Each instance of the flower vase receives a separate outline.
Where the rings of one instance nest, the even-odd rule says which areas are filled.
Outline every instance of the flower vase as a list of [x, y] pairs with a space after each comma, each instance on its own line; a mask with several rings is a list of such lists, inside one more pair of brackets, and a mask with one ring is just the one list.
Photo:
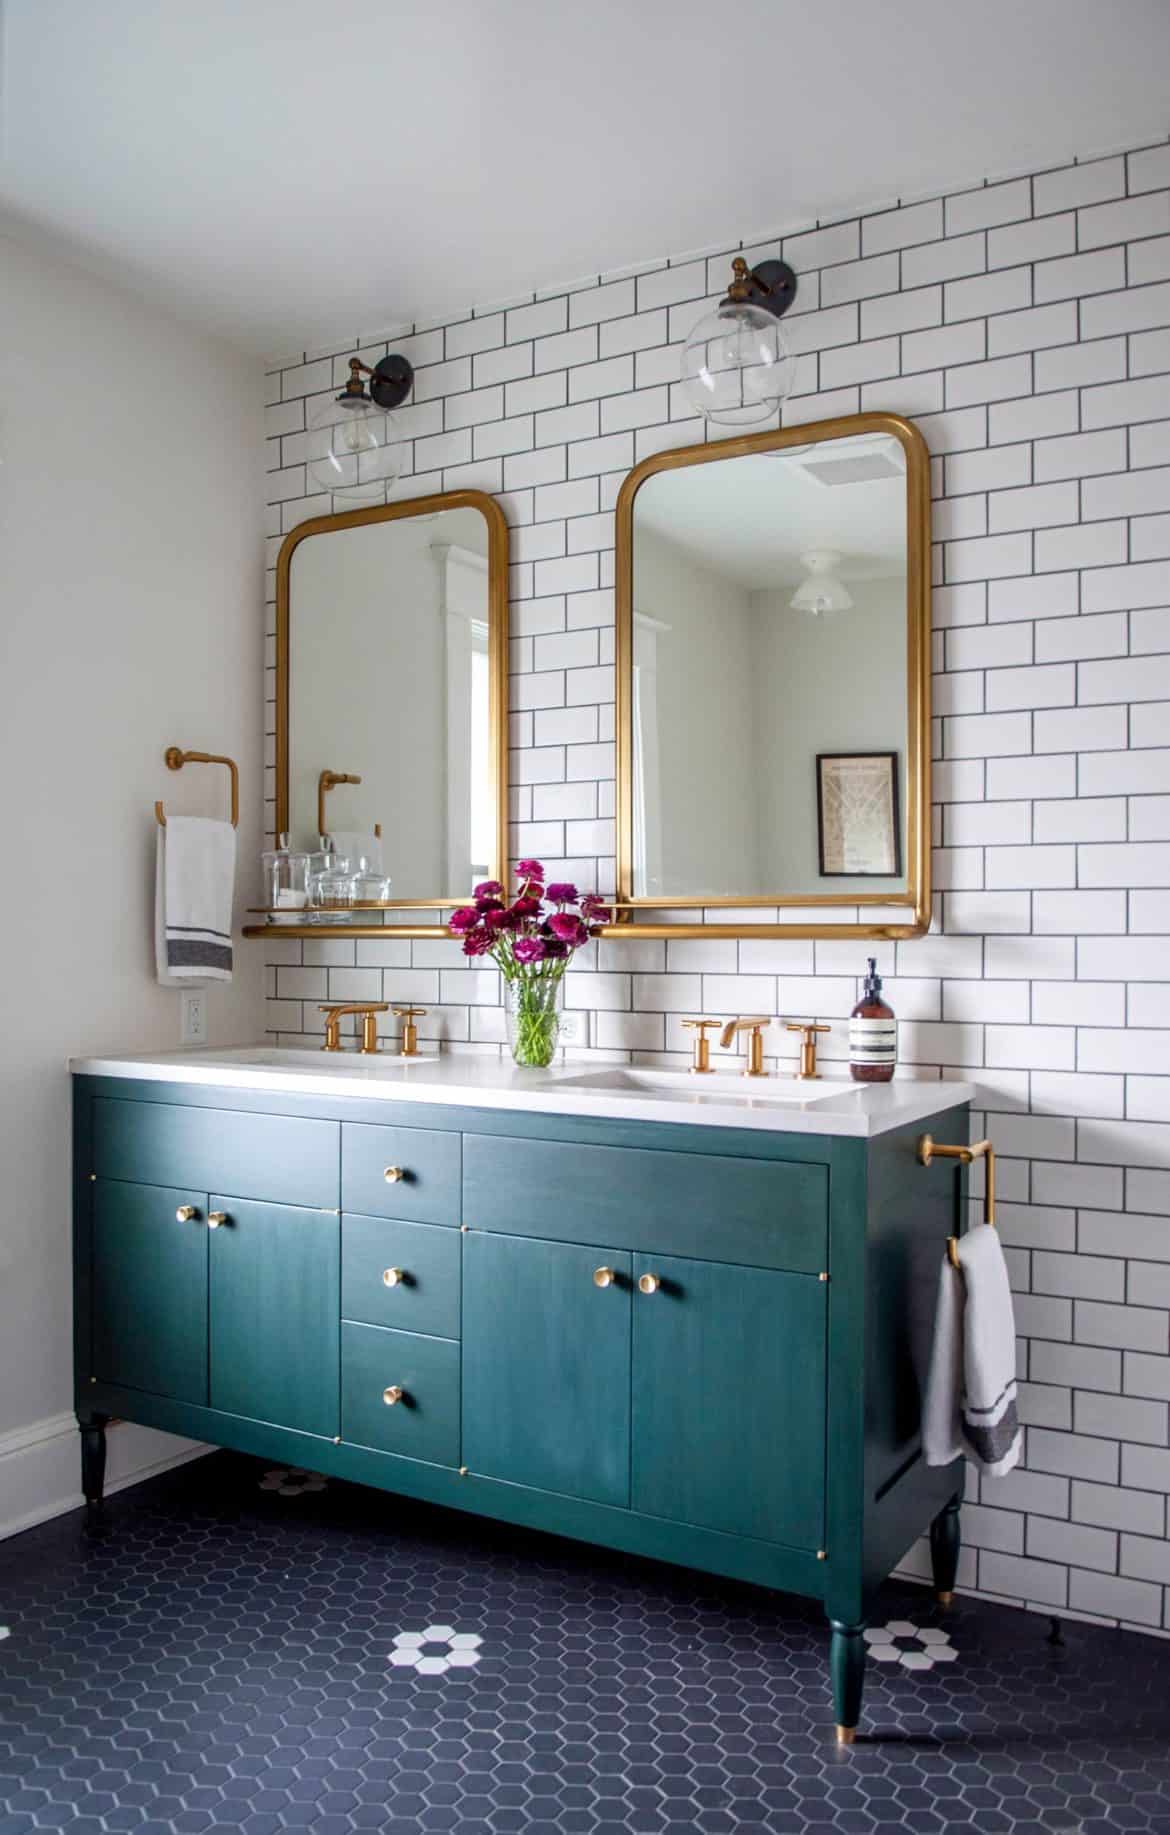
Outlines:
[[563, 976], [552, 978], [515, 979], [505, 983], [505, 1006], [507, 1037], [515, 1063], [521, 1068], [548, 1068], [557, 1050], [563, 1004]]

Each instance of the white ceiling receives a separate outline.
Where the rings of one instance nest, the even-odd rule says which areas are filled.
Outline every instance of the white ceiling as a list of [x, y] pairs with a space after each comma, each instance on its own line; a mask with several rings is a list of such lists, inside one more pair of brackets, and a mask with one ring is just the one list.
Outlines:
[[390, 0], [5, 0], [1, 203], [12, 227], [49, 239], [244, 346], [270, 355], [458, 310], [638, 261], [797, 226], [854, 208], [1165, 136], [1170, 124], [1170, 7], [1165, 0], [884, 0]]
[[[638, 531], [648, 527], [705, 568], [751, 592], [798, 584], [808, 571], [800, 559], [808, 550], [827, 549], [841, 552], [838, 575], [847, 580], [901, 577], [905, 572], [906, 532], [906, 484], [900, 446], [891, 436], [881, 435], [822, 443], [815, 451], [808, 446], [656, 472], [642, 484], [635, 499], [635, 564]], [[810, 476], [801, 463], [804, 458], [846, 455], [877, 452], [897, 463], [902, 475], [863, 482], [827, 485]]]

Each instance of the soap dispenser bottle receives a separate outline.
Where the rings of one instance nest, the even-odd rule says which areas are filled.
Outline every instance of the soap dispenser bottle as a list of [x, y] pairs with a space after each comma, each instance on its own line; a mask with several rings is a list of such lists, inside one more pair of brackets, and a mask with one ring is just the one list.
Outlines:
[[893, 1010], [881, 997], [882, 984], [875, 958], [869, 958], [862, 998], [853, 1009], [849, 1026], [850, 1072], [853, 1080], [861, 1082], [885, 1082], [893, 1079], [897, 1058], [897, 1022]]

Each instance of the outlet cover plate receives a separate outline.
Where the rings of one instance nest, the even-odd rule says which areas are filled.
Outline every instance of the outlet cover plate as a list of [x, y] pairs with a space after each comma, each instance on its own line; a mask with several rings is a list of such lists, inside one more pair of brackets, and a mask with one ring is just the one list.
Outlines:
[[589, 1041], [589, 1012], [585, 1009], [562, 1011], [559, 1033], [559, 1041], [562, 1046], [579, 1048], [588, 1047]]
[[200, 988], [182, 989], [180, 996], [180, 1045], [194, 1047], [204, 1046], [208, 1043], [206, 990]]

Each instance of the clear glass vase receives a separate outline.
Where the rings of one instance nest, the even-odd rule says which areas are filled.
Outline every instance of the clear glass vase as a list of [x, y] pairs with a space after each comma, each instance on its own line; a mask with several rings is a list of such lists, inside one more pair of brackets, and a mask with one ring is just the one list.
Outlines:
[[552, 979], [514, 980], [505, 983], [505, 1005], [507, 1037], [516, 1066], [528, 1068], [547, 1068], [552, 1061], [558, 1046], [563, 1000], [563, 977]]

